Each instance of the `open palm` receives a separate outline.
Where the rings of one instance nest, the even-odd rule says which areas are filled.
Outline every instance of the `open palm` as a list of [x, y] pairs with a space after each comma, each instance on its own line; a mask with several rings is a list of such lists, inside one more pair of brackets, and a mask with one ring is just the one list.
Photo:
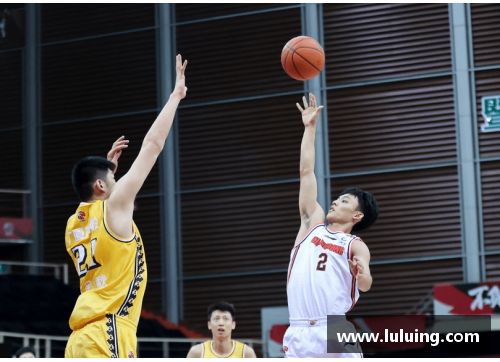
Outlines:
[[316, 98], [312, 93], [309, 93], [309, 106], [305, 96], [303, 97], [304, 109], [297, 102], [296, 104], [299, 110], [302, 114], [302, 119], [305, 126], [312, 126], [316, 125], [317, 120], [321, 111], [324, 107], [322, 106], [317, 107]]

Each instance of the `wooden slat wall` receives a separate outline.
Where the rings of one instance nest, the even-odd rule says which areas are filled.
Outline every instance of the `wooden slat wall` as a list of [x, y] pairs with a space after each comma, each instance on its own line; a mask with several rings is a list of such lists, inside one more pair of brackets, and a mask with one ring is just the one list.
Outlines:
[[494, 280], [496, 281], [500, 280], [500, 255], [488, 255], [485, 257], [486, 263], [486, 280], [491, 281], [489, 280]]
[[479, 71], [475, 72], [476, 92], [476, 107], [477, 112], [479, 145], [480, 158], [500, 156], [500, 132], [492, 132], [484, 133], [480, 130], [485, 121], [482, 115], [482, 111], [481, 98], [484, 96], [491, 96], [500, 95], [500, 69], [491, 69], [493, 70]]
[[300, 219], [298, 209], [298, 183], [281, 184], [202, 193], [187, 194], [182, 196], [183, 246], [183, 264], [184, 276], [232, 273], [287, 268], [294, 241], [300, 225]]
[[[263, 10], [276, 8], [278, 4], [272, 3], [269, 4], [259, 3], [246, 4], [242, 3], [231, 3], [221, 4], [209, 3], [205, 4], [199, 3], [195, 4], [179, 3], [176, 6], [176, 21], [177, 23], [196, 20], [242, 13]], [[290, 4], [280, 4], [281, 8]]]
[[456, 139], [454, 113], [449, 111], [453, 106], [453, 89], [451, 77], [434, 78], [333, 90], [328, 92], [329, 137], [331, 174], [338, 173], [436, 163], [456, 160]]
[[[328, 91], [329, 138], [331, 175], [344, 173], [443, 163], [457, 161], [454, 112], [453, 81], [451, 76], [429, 78], [341, 88]], [[324, 43], [326, 51], [326, 79], [329, 86], [370, 81], [387, 78], [419, 75], [451, 71], [451, 61], [448, 4], [324, 4]], [[336, 178], [331, 179], [331, 194], [334, 199], [346, 187], [359, 187], [373, 193], [380, 205], [380, 218], [372, 229], [358, 234], [366, 241], [374, 261], [382, 260], [461, 254], [461, 233], [457, 167], [438, 167], [429, 169]], [[372, 266], [375, 284], [352, 312], [364, 314], [381, 314], [406, 313], [431, 291], [436, 279], [462, 282], [462, 259], [452, 261], [407, 263]]]
[[493, 162], [483, 162], [481, 165], [482, 196], [484, 237], [485, 251], [500, 250], [500, 222], [498, 217], [500, 210], [500, 161], [495, 161]]
[[328, 85], [333, 85], [358, 82], [393, 77], [398, 77], [446, 71], [451, 71], [448, 11], [448, 4], [350, 4], [323, 4], [324, 44], [326, 56], [326, 79]]
[[373, 278], [372, 288], [366, 293], [361, 292], [359, 300], [350, 315], [389, 315], [406, 314], [414, 308], [424, 305], [425, 297], [431, 293], [435, 284], [444, 283], [458, 284], [463, 283], [463, 275], [462, 258], [454, 259], [418, 262], [398, 264], [374, 265], [370, 267]]
[[301, 94], [292, 96], [265, 98], [256, 100], [182, 109], [179, 112], [179, 141], [181, 189], [185, 190], [218, 186], [298, 178], [298, 162], [300, 155], [300, 146], [303, 130], [303, 125], [295, 103], [301, 99]]
[[[370, 250], [372, 260], [381, 260], [457, 254], [461, 254], [461, 234], [457, 167], [448, 167], [392, 173], [340, 178], [333, 179], [331, 183], [331, 190], [332, 198], [336, 198], [346, 187], [358, 187], [370, 192], [375, 196], [380, 208], [380, 213], [376, 223], [371, 229], [359, 232], [359, 236], [365, 241]], [[392, 283], [399, 283], [396, 276]]]
[[[302, 90], [303, 84], [292, 79], [283, 71], [280, 60], [281, 51], [288, 40], [301, 34], [301, 9], [293, 9], [177, 26], [177, 52], [188, 58], [187, 85], [189, 89], [184, 108], [179, 111], [179, 151], [180, 185], [182, 191], [211, 187], [219, 187], [259, 182], [298, 179], [298, 165], [303, 126], [295, 104], [303, 95], [276, 97], [193, 107], [193, 103], [199, 103]], [[181, 198], [183, 266], [184, 276], [204, 275], [287, 268], [290, 252], [299, 226], [298, 201], [298, 182], [183, 194]], [[236, 305], [238, 326], [234, 337], [260, 338], [260, 307], [272, 305], [286, 305], [286, 273], [268, 275], [190, 280], [184, 282], [184, 320], [190, 325], [199, 326], [199, 332], [206, 333], [206, 310], [209, 304], [221, 300], [232, 302]], [[261, 9], [263, 4], [231, 5], [176, 5], [178, 21], [196, 18], [204, 13], [205, 17]]]
[[[187, 76], [188, 95], [183, 104], [189, 104], [257, 95], [261, 95], [302, 89], [304, 83], [295, 81], [286, 74], [282, 68], [281, 61], [281, 52], [287, 41], [301, 33], [300, 16], [300, 8], [225, 19], [178, 26], [176, 30], [177, 34], [177, 52], [183, 55], [189, 62]], [[177, 17], [184, 7], [178, 6]]]
[[[156, 60], [156, 34], [154, 29], [134, 31], [142, 28], [155, 26], [154, 4], [42, 4], [42, 41], [45, 45], [41, 46], [42, 68], [42, 142], [44, 261], [58, 263], [72, 263], [64, 245], [64, 230], [68, 218], [75, 210], [79, 202], [71, 184], [71, 171], [75, 163], [85, 156], [94, 155], [105, 157], [113, 142], [123, 134], [130, 140], [130, 145], [120, 158], [117, 179], [124, 175], [139, 152], [144, 137], [157, 115]], [[161, 278], [161, 254], [159, 212], [159, 196], [140, 197], [136, 200], [137, 208], [134, 218], [144, 240], [150, 280]], [[154, 166], [139, 195], [159, 192], [159, 179], [158, 166]], [[154, 312], [161, 312], [161, 294], [155, 293], [156, 287], [152, 286], [146, 293], [144, 305], [160, 307]], [[70, 269], [70, 282], [75, 285], [79, 283], [73, 265]], [[107, 36], [74, 41], [79, 38], [104, 34], [112, 34]], [[52, 123], [75, 120], [93, 116], [93, 119], [67, 123]], [[140, 112], [134, 115], [108, 117], [125, 112]], [[124, 34], [113, 34], [128, 30], [132, 32]]]
[[474, 59], [474, 66], [476, 67], [500, 64], [500, 52], [498, 52], [497, 46], [500, 39], [500, 23], [498, 20], [500, 17], [500, 4], [497, 3], [481, 4], [474, 3], [470, 4], [471, 12]]
[[[286, 294], [286, 273], [232, 277], [211, 279], [191, 280], [184, 282], [184, 296], [185, 300], [184, 307], [185, 315], [189, 317], [188, 321], [193, 328], [206, 335], [210, 335], [207, 326], [207, 307], [213, 303], [223, 301], [233, 303], [236, 310], [235, 320], [237, 325], [232, 334], [235, 338], [261, 338], [261, 308], [287, 305]], [[224, 255], [220, 260], [224, 261]]]

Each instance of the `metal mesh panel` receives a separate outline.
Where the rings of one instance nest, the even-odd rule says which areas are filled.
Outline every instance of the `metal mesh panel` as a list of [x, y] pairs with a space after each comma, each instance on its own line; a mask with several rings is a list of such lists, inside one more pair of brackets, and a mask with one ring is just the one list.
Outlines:
[[22, 51], [14, 51], [12, 52], [0, 53], [0, 110], [0, 129], [5, 128], [19, 126], [23, 125], [22, 104]]
[[[98, 156], [105, 157], [110, 149], [113, 142], [124, 134], [130, 141], [129, 146], [120, 157], [118, 170], [115, 176], [117, 180], [126, 173], [139, 153], [144, 137], [156, 116], [154, 112], [124, 117], [100, 119], [91, 121], [80, 122], [49, 126], [43, 127], [43, 195], [44, 205], [70, 201], [80, 202], [72, 186], [71, 179], [72, 168], [81, 159], [87, 156]], [[159, 173], [157, 164], [155, 165], [140, 191], [141, 194], [154, 192], [158, 192]]]
[[97, 3], [89, 4], [41, 4], [42, 42], [51, 42], [98, 35], [103, 34], [131, 30], [155, 25], [154, 8], [154, 4], [101, 4]]
[[44, 123], [79, 118], [90, 117], [148, 109], [153, 109], [157, 107], [155, 36], [154, 30], [140, 32], [54, 45], [42, 47], [42, 82], [43, 86], [42, 101], [42, 115]]

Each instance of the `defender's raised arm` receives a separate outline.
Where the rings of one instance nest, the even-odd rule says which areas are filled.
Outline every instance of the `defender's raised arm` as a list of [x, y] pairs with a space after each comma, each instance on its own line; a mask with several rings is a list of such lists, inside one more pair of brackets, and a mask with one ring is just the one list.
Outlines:
[[177, 55], [176, 62], [176, 82], [174, 90], [170, 96], [169, 100], [162, 110], [146, 135], [138, 156], [127, 173], [117, 182], [113, 191], [108, 200], [108, 221], [109, 225], [114, 232], [120, 236], [125, 238], [130, 237], [132, 229], [133, 203], [136, 196], [150, 172], [163, 148], [173, 122], [177, 108], [181, 100], [186, 96], [187, 88], [185, 85], [185, 72], [187, 64], [187, 60], [182, 63], [181, 55]]

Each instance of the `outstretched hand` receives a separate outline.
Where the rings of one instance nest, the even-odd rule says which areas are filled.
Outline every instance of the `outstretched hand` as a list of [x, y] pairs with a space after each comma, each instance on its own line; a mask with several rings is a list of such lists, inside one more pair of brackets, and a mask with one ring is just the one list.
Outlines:
[[315, 96], [311, 93], [309, 93], [309, 106], [305, 96], [303, 97], [304, 109], [297, 102], [296, 104], [299, 110], [302, 114], [302, 118], [303, 122], [306, 127], [310, 125], [315, 126], [320, 113], [324, 106], [317, 107]]
[[187, 88], [185, 85], [185, 72], [187, 65], [187, 60], [185, 60], [183, 64], [182, 61], [182, 57], [179, 53], [176, 57], [176, 80], [175, 87], [173, 93], [173, 94], [177, 94], [179, 95], [181, 99], [185, 98], [187, 90]]
[[129, 140], [124, 140], [125, 136], [122, 136], [114, 142], [110, 151], [109, 151], [107, 155], [107, 159], [115, 164], [115, 168], [112, 173], [116, 173], [118, 166], [118, 160], [121, 155], [123, 149], [127, 148], [128, 146]]

